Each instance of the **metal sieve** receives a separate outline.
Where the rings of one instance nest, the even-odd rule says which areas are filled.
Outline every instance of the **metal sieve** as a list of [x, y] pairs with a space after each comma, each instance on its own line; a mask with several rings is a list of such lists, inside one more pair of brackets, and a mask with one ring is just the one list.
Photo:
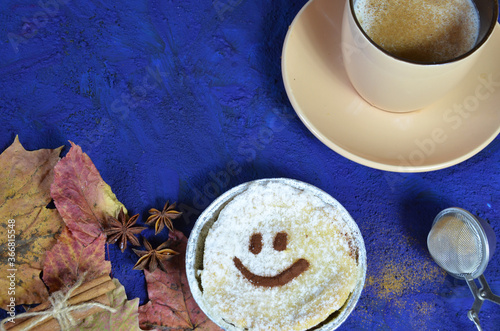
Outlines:
[[[495, 233], [486, 221], [473, 215], [464, 209], [453, 207], [441, 211], [435, 218], [427, 240], [428, 249], [435, 262], [452, 276], [461, 279], [465, 279], [475, 299], [472, 308], [468, 313], [469, 319], [474, 322], [478, 329], [481, 330], [478, 314], [485, 299], [500, 304], [500, 296], [493, 294], [483, 274], [495, 249], [496, 241]], [[478, 277], [481, 288], [479, 289], [475, 281]]]

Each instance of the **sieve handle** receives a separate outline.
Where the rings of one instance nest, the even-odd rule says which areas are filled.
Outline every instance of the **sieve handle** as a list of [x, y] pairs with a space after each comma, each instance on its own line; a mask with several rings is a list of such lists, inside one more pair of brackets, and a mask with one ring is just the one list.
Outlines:
[[483, 300], [488, 300], [495, 303], [500, 304], [500, 296], [493, 294], [483, 274], [479, 277], [479, 281], [482, 287], [479, 291], [479, 294]]
[[480, 292], [474, 279], [473, 279], [469, 276], [465, 276], [465, 279], [474, 297], [474, 302], [472, 308], [469, 310], [467, 315], [470, 320], [473, 321], [479, 331], [483, 331], [480, 325], [479, 320], [478, 314], [482, 306], [484, 299], [481, 297]]
[[479, 318], [476, 312], [472, 309], [468, 311], [468, 318], [472, 321], [473, 321], [476, 326], [478, 330], [478, 331], [482, 331], [482, 329], [480, 325]]
[[480, 325], [479, 320], [478, 314], [483, 304], [484, 300], [488, 300], [498, 304], [500, 304], [500, 296], [493, 294], [483, 274], [478, 278], [481, 285], [481, 289], [478, 288], [475, 280], [470, 277], [464, 277], [474, 297], [474, 301], [473, 305], [471, 309], [468, 313], [468, 318], [475, 324], [479, 331], [483, 330]]

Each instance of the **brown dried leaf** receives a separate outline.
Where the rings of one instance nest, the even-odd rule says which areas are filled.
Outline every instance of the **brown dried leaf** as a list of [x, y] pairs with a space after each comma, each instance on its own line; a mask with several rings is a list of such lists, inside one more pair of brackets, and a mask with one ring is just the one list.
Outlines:
[[[35, 151], [25, 151], [17, 136], [12, 145], [5, 150], [0, 156], [0, 224], [2, 234], [0, 238], [0, 247], [5, 248], [0, 251], [0, 289], [6, 289], [0, 292], [0, 307], [4, 308], [12, 296], [7, 289], [11, 287], [10, 280], [6, 277], [11, 274], [15, 275], [15, 305], [40, 303], [48, 297], [47, 290], [39, 276], [43, 265], [46, 250], [55, 245], [54, 235], [60, 231], [63, 225], [62, 219], [56, 209], [46, 209], [47, 204], [51, 201], [50, 192], [50, 186], [54, 177], [53, 168], [58, 161], [62, 147], [55, 149], [42, 149]], [[16, 244], [14, 253], [8, 249], [9, 241]]]

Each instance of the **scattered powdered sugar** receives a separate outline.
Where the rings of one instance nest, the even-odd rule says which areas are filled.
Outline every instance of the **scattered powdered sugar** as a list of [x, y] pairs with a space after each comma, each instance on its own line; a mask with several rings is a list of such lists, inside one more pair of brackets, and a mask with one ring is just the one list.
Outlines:
[[[300, 190], [282, 183], [271, 182], [251, 184], [246, 191], [237, 196], [222, 209], [217, 220], [210, 230], [205, 242], [204, 261], [204, 269], [201, 278], [204, 297], [213, 312], [240, 328], [250, 328], [256, 330], [285, 330], [306, 329], [319, 323], [342, 306], [358, 281], [360, 270], [352, 251], [351, 234], [349, 228], [341, 219], [339, 211], [309, 192]], [[235, 265], [234, 258], [239, 259], [244, 267], [254, 275], [265, 277], [274, 277], [290, 267], [300, 259], [305, 259], [309, 263], [307, 269], [284, 285], [270, 287], [253, 285]], [[262, 248], [257, 254], [249, 251], [250, 237], [258, 232], [262, 239]], [[286, 249], [278, 251], [272, 247], [277, 233], [287, 233]]]

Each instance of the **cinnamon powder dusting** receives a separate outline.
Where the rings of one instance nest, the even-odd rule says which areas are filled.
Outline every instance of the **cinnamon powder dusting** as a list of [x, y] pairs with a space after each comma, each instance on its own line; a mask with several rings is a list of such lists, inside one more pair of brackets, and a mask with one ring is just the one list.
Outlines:
[[287, 233], [285, 232], [278, 232], [273, 242], [273, 248], [277, 251], [283, 251], [286, 249], [287, 243]]
[[396, 315], [400, 312], [413, 311], [415, 318], [404, 321], [410, 330], [424, 330], [426, 326], [425, 322], [436, 313], [436, 302], [433, 298], [433, 294], [437, 296], [446, 278], [446, 272], [435, 263], [417, 240], [407, 236], [394, 237], [385, 233], [387, 237], [386, 244], [372, 255], [371, 263], [364, 290], [366, 298], [358, 303], [357, 310], [360, 318], [368, 329], [375, 329], [374, 325], [380, 326], [380, 321], [383, 317], [383, 309], [390, 309]]
[[269, 287], [276, 287], [285, 285], [308, 269], [310, 264], [307, 260], [303, 259], [299, 259], [288, 268], [279, 274], [277, 275], [268, 277], [256, 275], [249, 271], [237, 257], [234, 257], [233, 260], [235, 266], [249, 282], [256, 286]]
[[358, 246], [354, 243], [354, 239], [347, 233], [343, 233], [344, 238], [345, 237], [349, 248], [348, 253], [351, 258], [353, 258], [358, 264], [359, 256], [359, 250]]
[[255, 233], [250, 237], [249, 251], [255, 255], [260, 253], [262, 249], [263, 244], [262, 241], [262, 234], [260, 233]]

